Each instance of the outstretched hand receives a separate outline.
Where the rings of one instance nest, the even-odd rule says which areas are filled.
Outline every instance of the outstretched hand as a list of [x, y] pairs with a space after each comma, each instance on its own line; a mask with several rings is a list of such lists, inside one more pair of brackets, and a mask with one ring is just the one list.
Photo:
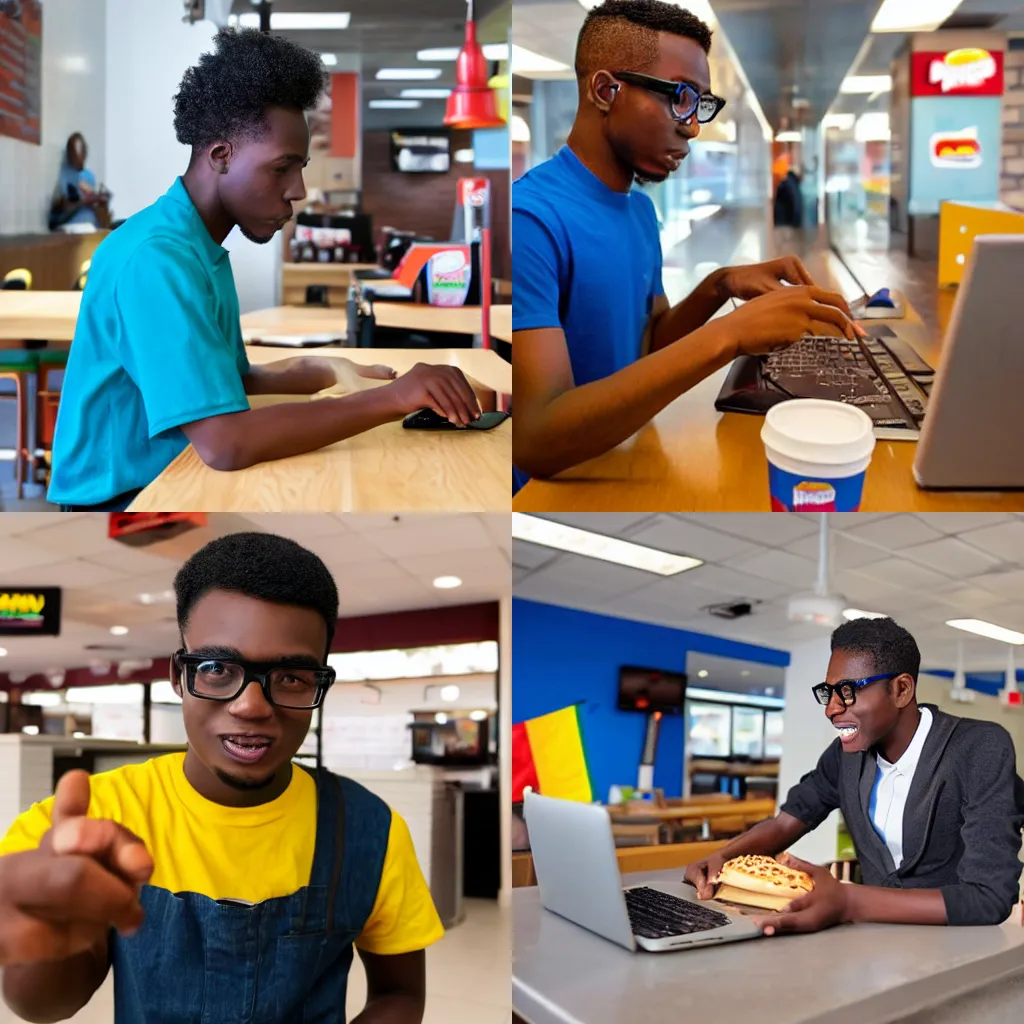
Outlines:
[[847, 921], [849, 912], [848, 899], [848, 888], [832, 876], [828, 869], [805, 862], [784, 852], [777, 859], [786, 866], [806, 872], [813, 879], [814, 887], [812, 891], [793, 900], [778, 914], [769, 917], [755, 918], [754, 923], [761, 928], [766, 936], [784, 933], [802, 933], [819, 931]]
[[757, 264], [724, 268], [720, 281], [720, 291], [723, 299], [733, 298], [741, 300], [749, 300], [784, 287], [783, 282], [793, 285], [805, 285], [812, 286], [816, 283], [797, 256], [786, 256]]

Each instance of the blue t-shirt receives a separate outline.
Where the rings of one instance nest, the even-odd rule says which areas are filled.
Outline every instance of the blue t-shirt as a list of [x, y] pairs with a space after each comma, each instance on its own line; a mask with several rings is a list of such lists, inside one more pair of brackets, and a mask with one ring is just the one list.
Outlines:
[[[593, 175], [567, 146], [525, 175], [512, 185], [513, 291], [513, 331], [560, 327], [564, 333], [576, 386], [607, 377], [638, 360], [642, 339], [657, 296], [663, 294], [660, 234], [651, 198], [636, 190], [625, 193], [615, 192]], [[529, 478], [514, 469], [515, 491]]]
[[96, 248], [83, 297], [63, 384], [53, 444], [52, 471], [48, 500], [59, 505], [96, 505], [151, 483], [189, 443], [180, 426], [209, 417], [249, 409], [242, 379], [250, 370], [241, 334], [239, 306], [227, 250], [213, 241], [179, 177], [164, 196], [126, 221]]

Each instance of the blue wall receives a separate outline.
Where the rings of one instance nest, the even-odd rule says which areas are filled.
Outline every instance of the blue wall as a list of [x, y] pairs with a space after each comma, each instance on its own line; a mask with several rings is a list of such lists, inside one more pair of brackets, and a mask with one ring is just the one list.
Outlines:
[[[646, 715], [634, 712], [621, 712], [616, 708], [619, 668], [625, 664], [684, 672], [688, 650], [775, 666], [788, 666], [790, 653], [706, 635], [513, 598], [513, 722], [523, 721], [582, 701], [581, 716], [585, 747], [596, 798], [606, 801], [611, 784], [635, 784], [643, 743]], [[663, 718], [655, 767], [655, 785], [671, 797], [681, 795], [684, 726], [682, 715]]]

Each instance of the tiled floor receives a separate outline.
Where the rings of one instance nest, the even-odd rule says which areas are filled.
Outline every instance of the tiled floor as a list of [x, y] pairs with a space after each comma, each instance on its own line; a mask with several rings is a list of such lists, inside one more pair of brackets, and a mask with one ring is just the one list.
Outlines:
[[[493, 901], [467, 900], [465, 921], [450, 930], [442, 940], [427, 951], [427, 1003], [423, 1024], [511, 1024], [511, 956], [510, 915]], [[70, 1020], [72, 1024], [113, 1024], [113, 978], [109, 978], [86, 1008]], [[352, 1020], [365, 1005], [365, 976], [357, 956], [350, 977], [347, 1005], [347, 1019]], [[19, 1020], [0, 1002], [0, 1024], [20, 1024]]]

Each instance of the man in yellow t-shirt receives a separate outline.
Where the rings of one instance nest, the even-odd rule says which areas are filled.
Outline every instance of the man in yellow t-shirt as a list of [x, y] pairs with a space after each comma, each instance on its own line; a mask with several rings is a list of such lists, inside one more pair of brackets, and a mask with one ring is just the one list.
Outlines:
[[356, 946], [367, 972], [368, 1004], [351, 1024], [421, 1024], [425, 997], [425, 947], [440, 939], [443, 929], [420, 869], [405, 822], [366, 788], [324, 770], [310, 772], [292, 763], [335, 673], [325, 664], [337, 620], [338, 592], [324, 562], [295, 542], [269, 534], [243, 532], [212, 541], [183, 566], [174, 581], [182, 649], [172, 657], [171, 679], [182, 701], [188, 750], [94, 776], [72, 771], [60, 779], [55, 796], [22, 813], [0, 844], [0, 951], [4, 999], [14, 1012], [30, 1020], [66, 1020], [86, 1004], [113, 968], [116, 1024], [337, 1024], [344, 1021], [347, 978]]

